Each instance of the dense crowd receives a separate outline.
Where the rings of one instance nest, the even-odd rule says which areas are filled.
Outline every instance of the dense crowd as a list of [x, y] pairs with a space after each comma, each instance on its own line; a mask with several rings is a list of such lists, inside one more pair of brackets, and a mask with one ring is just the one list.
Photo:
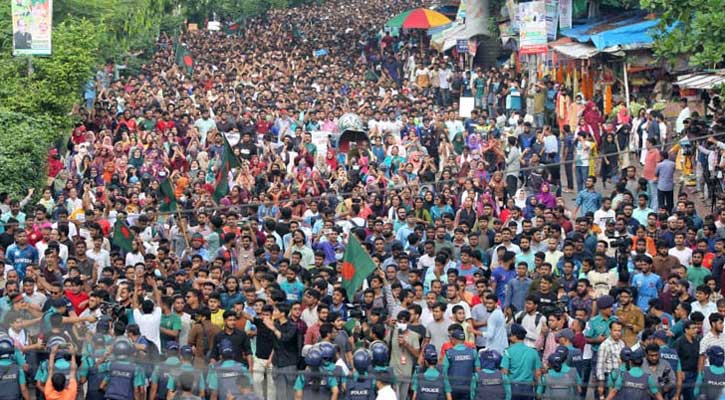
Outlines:
[[[388, 399], [583, 398], [589, 388], [597, 398], [715, 399], [725, 382], [723, 317], [725, 313], [725, 198], [721, 196], [725, 121], [718, 95], [703, 92], [701, 114], [686, 99], [676, 121], [668, 121], [642, 99], [605, 116], [599, 88], [590, 100], [549, 76], [533, 77], [509, 67], [462, 69], [456, 59], [430, 50], [417, 32], [389, 33], [382, 28], [385, 19], [414, 5], [409, 2], [368, 0], [354, 3], [337, 1], [276, 11], [246, 21], [239, 34], [198, 31], [160, 37], [153, 59], [133, 76], [119, 76], [113, 64], [101, 67], [87, 87], [69, 143], [48, 153], [48, 186], [19, 200], [0, 193], [0, 399], [199, 399]], [[354, 234], [377, 266], [354, 293], [342, 287], [342, 259]], [[459, 117], [459, 97], [474, 97], [476, 106], [468, 118]], [[231, 149], [237, 166], [227, 171], [226, 149]], [[176, 63], [180, 51], [188, 53], [191, 63]]]

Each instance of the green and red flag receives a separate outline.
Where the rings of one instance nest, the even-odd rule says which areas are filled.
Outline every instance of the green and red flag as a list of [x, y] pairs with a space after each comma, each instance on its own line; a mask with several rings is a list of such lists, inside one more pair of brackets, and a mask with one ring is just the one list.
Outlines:
[[116, 246], [128, 252], [132, 252], [132, 244], [135, 238], [134, 234], [126, 224], [126, 223], [117, 218], [114, 228], [112, 243]]
[[190, 52], [183, 46], [179, 44], [177, 45], [175, 50], [176, 54], [176, 62], [180, 67], [184, 67], [190, 72], [192, 71], [194, 63], [193, 59]]
[[223, 197], [227, 195], [229, 191], [228, 176], [230, 170], [234, 168], [240, 168], [241, 164], [238, 158], [234, 153], [227, 139], [222, 135], [224, 139], [224, 146], [221, 158], [221, 164], [216, 174], [216, 186], [213, 195], [214, 200], [218, 203]]
[[240, 17], [230, 25], [224, 28], [224, 32], [229, 35], [238, 34], [239, 34], [244, 26], [245, 20], [244, 16]]
[[354, 294], [362, 285], [364, 281], [376, 268], [375, 263], [365, 248], [364, 248], [355, 234], [350, 234], [346, 249], [342, 261], [342, 268], [341, 272], [342, 280], [342, 285], [346, 290], [349, 298], [352, 298]]
[[161, 183], [159, 187], [158, 195], [159, 203], [159, 210], [162, 212], [177, 212], [177, 200], [175, 196], [173, 188], [168, 178], [165, 178]]

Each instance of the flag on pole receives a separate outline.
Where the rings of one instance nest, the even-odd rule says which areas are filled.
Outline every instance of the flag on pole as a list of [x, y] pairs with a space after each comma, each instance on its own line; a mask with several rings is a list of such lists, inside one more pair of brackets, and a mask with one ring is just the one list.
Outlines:
[[113, 238], [112, 243], [116, 246], [128, 252], [132, 251], [132, 244], [135, 238], [135, 236], [126, 224], [126, 223], [117, 218], [114, 228]]
[[217, 172], [216, 179], [216, 185], [213, 196], [216, 203], [218, 203], [223, 197], [227, 195], [229, 191], [228, 176], [230, 170], [234, 168], [239, 168], [241, 164], [234, 152], [227, 139], [222, 135], [224, 139], [224, 147], [221, 158], [221, 165]]
[[162, 181], [159, 187], [158, 196], [159, 194], [159, 210], [162, 212], [177, 212], [177, 200], [175, 196], [173, 188], [170, 181], [169, 181], [168, 177]]
[[191, 72], [193, 68], [194, 62], [190, 52], [182, 45], [178, 43], [175, 48], [176, 58], [176, 63], [181, 67], [186, 67], [187, 71]]
[[362, 286], [363, 282], [376, 268], [375, 264], [370, 255], [362, 245], [355, 234], [350, 234], [349, 239], [342, 261], [343, 262], [341, 271], [342, 281], [342, 286], [346, 289], [348, 297], [351, 298], [358, 289]]

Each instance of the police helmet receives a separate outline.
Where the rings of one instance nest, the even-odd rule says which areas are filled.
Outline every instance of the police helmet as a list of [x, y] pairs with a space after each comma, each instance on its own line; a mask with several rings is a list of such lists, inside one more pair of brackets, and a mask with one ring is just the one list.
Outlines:
[[501, 354], [495, 350], [491, 349], [482, 349], [479, 353], [480, 364], [482, 369], [494, 370], [499, 369], [502, 358]]
[[128, 339], [124, 338], [119, 338], [113, 343], [112, 350], [113, 356], [119, 359], [126, 359], [134, 354], [134, 348], [132, 343]]
[[92, 342], [93, 346], [98, 347], [104, 347], [106, 343], [105, 340], [104, 336], [100, 334], [95, 334], [92, 339]]
[[720, 346], [711, 346], [706, 350], [706, 354], [708, 358], [710, 365], [721, 367], [725, 362], [725, 350]]
[[619, 354], [621, 361], [626, 363], [626, 362], [630, 361], [632, 356], [632, 352], [631, 348], [624, 346], [626, 347], [623, 347]]
[[632, 351], [630, 356], [630, 360], [635, 363], [640, 363], [644, 360], [645, 356], [645, 354], [644, 350], [640, 347], [635, 350]]
[[54, 347], [57, 347], [56, 357], [63, 358], [67, 360], [70, 360], [69, 344], [65, 338], [60, 336], [54, 336], [49, 339], [46, 345], [46, 350], [50, 353]]
[[555, 353], [557, 353], [561, 355], [564, 360], [567, 360], [569, 356], [569, 350], [566, 346], [562, 346], [560, 345], [555, 349]]
[[11, 338], [7, 336], [0, 338], [0, 359], [10, 358], [14, 353], [15, 350], [14, 343]]
[[329, 362], [334, 360], [336, 352], [336, 350], [333, 344], [329, 342], [322, 342], [318, 345], [323, 360]]
[[368, 351], [364, 349], [359, 349], [354, 353], [353, 358], [353, 363], [355, 370], [359, 372], [363, 372], [367, 371], [370, 366], [371, 362], [371, 357]]
[[388, 363], [388, 359], [389, 351], [388, 347], [383, 341], [377, 341], [372, 343], [370, 348], [372, 355], [372, 361], [374, 366], [384, 366]]
[[549, 355], [547, 359], [549, 366], [553, 369], [557, 371], [561, 370], [562, 367], [566, 359], [564, 357], [563, 358], [561, 353], [555, 352]]
[[426, 362], [434, 365], [438, 363], [438, 354], [434, 345], [430, 344], [428, 344], [424, 349], [424, 358]]
[[323, 358], [322, 354], [319, 348], [311, 348], [307, 353], [305, 357], [305, 363], [309, 366], [314, 368], [321, 367]]

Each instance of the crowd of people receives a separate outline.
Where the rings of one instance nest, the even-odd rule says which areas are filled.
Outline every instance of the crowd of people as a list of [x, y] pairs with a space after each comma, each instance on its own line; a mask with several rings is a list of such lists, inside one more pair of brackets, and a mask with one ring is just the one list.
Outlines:
[[[721, 195], [725, 121], [718, 96], [709, 92], [699, 115], [686, 100], [674, 124], [644, 104], [604, 116], [600, 92], [591, 100], [546, 76], [536, 79], [507, 66], [463, 70], [456, 60], [427, 48], [415, 31], [394, 36], [382, 28], [386, 18], [417, 4], [400, 1], [331, 2], [273, 11], [247, 21], [240, 33], [188, 31], [173, 39], [161, 34], [153, 59], [134, 75], [118, 76], [113, 65], [103, 66], [87, 86], [68, 145], [48, 151], [48, 186], [21, 199], [0, 193], [0, 399], [244, 399], [484, 399], [585, 398], [587, 391], [597, 398], [717, 399], [725, 385], [723, 317], [725, 313], [725, 198]], [[343, 288], [342, 263], [347, 243], [355, 235], [377, 267], [354, 293]], [[459, 97], [476, 98], [471, 117], [459, 117]], [[238, 165], [227, 172], [226, 148], [231, 148]], [[188, 52], [192, 63], [176, 64], [179, 51]], [[358, 134], [343, 148], [339, 146], [346, 131]]]

